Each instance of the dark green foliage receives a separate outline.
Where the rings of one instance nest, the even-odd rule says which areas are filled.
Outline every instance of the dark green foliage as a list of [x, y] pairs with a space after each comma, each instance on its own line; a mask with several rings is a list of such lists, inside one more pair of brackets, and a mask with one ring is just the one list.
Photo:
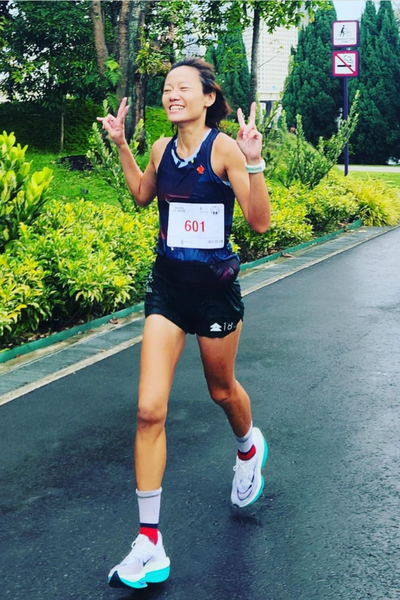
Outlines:
[[155, 76], [149, 77], [147, 82], [146, 99], [146, 105], [154, 107], [162, 107], [162, 87], [164, 80], [164, 75], [160, 76]]
[[236, 27], [221, 36], [217, 44], [209, 47], [205, 58], [214, 65], [217, 79], [232, 110], [230, 117], [235, 118], [237, 109], [241, 107], [246, 115], [248, 114], [250, 93], [250, 75], [246, 57], [245, 49], [240, 28]]
[[[45, 108], [34, 102], [21, 102], [19, 103], [6, 103], [0, 104], [0, 119], [1, 129], [14, 132], [22, 145], [28, 145], [33, 149], [45, 150], [51, 152], [58, 152], [59, 146], [60, 115], [58, 110]], [[88, 138], [91, 132], [91, 124], [101, 112], [101, 108], [91, 101], [69, 100], [66, 104], [65, 127], [65, 136], [64, 151], [69, 154], [85, 154], [88, 147]]]
[[283, 112], [280, 126], [267, 137], [264, 142], [264, 153], [267, 159], [267, 172], [272, 178], [281, 182], [285, 187], [289, 187], [298, 181], [312, 191], [335, 165], [345, 145], [353, 133], [357, 124], [358, 118], [357, 108], [358, 104], [358, 93], [351, 107], [347, 120], [340, 119], [338, 125], [338, 131], [328, 139], [320, 138], [316, 147], [306, 142], [303, 128], [301, 115], [296, 116], [296, 136], [288, 132], [285, 112]]
[[157, 140], [162, 137], [168, 137], [173, 135], [171, 123], [169, 121], [163, 108], [151, 107], [146, 107], [145, 115], [146, 115], [145, 125], [146, 137], [146, 142], [151, 145]]
[[313, 144], [316, 145], [320, 136], [327, 138], [331, 137], [337, 130], [337, 121], [343, 101], [342, 87], [339, 79], [331, 77], [331, 31], [332, 23], [336, 18], [336, 12], [331, 1], [331, 10], [318, 10], [315, 15], [315, 20], [300, 31], [297, 49], [292, 51], [292, 63], [282, 100], [282, 106], [286, 113], [288, 126], [295, 126], [297, 113], [301, 115], [306, 139]]
[[356, 89], [360, 89], [359, 123], [353, 138], [351, 147], [354, 162], [369, 164], [384, 164], [391, 158], [400, 159], [400, 125], [399, 121], [400, 107], [400, 44], [398, 30], [391, 2], [381, 2], [377, 15], [374, 3], [369, 0], [361, 19], [360, 44], [360, 79], [351, 82], [351, 91], [353, 95]]
[[92, 25], [88, 13], [87, 3], [76, 0], [60, 0], [56, 2], [29, 2], [14, 0], [12, 8], [4, 24], [2, 35], [6, 47], [11, 50], [0, 55], [0, 69], [5, 77], [2, 86], [10, 99], [21, 98], [26, 99], [33, 95], [49, 106], [61, 108], [62, 99], [68, 94], [83, 98], [91, 97], [100, 99], [105, 91], [97, 74]]

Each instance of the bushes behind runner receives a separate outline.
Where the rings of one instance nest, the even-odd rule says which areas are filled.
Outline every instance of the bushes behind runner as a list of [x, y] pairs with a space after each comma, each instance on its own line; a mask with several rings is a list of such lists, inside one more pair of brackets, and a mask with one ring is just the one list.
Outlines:
[[22, 343], [44, 325], [44, 331], [52, 331], [66, 324], [74, 325], [79, 319], [87, 320], [109, 313], [119, 308], [137, 303], [142, 299], [146, 279], [153, 260], [157, 229], [157, 214], [155, 206], [144, 210], [140, 215], [123, 213], [119, 206], [97, 205], [83, 200], [72, 204], [54, 200], [48, 203], [46, 210], [33, 225], [20, 224], [20, 235], [0, 257], [1, 284], [0, 289], [0, 347], [16, 341]]
[[[7, 157], [0, 166], [0, 212], [7, 220], [7, 230], [15, 232], [14, 239], [3, 237], [4, 247], [0, 252], [0, 348], [21, 344], [39, 335], [46, 335], [55, 330], [110, 313], [140, 301], [144, 295], [145, 282], [153, 261], [158, 225], [156, 204], [136, 212], [124, 213], [119, 206], [96, 204], [83, 200], [71, 203], [53, 199], [40, 204], [40, 211], [29, 213], [29, 219], [25, 219], [9, 193], [11, 183], [22, 179], [15, 172], [17, 163]], [[379, 225], [394, 224], [400, 221], [400, 203], [396, 192], [379, 182], [345, 179], [340, 175], [331, 174], [311, 191], [299, 183], [287, 188], [273, 184], [269, 186], [272, 203], [272, 217], [270, 230], [261, 235], [254, 233], [245, 221], [238, 204], [236, 208], [232, 240], [239, 249], [242, 262], [250, 261], [271, 253], [309, 240], [316, 236], [340, 228], [343, 224], [363, 217], [366, 223]], [[14, 151], [3, 144], [4, 153], [13, 155]], [[24, 162], [19, 148], [19, 162]]]

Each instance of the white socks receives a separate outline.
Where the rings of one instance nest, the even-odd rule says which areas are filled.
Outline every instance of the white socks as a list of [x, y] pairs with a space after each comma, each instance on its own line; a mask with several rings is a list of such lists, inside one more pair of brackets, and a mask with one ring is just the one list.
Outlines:
[[251, 426], [247, 434], [243, 437], [239, 437], [235, 435], [235, 437], [238, 443], [238, 449], [240, 453], [244, 454], [248, 453], [251, 449], [253, 445], [253, 423], [251, 423]]
[[135, 490], [138, 498], [139, 512], [139, 519], [141, 524], [154, 525], [158, 525], [159, 521], [161, 501], [161, 496], [162, 488], [150, 491], [143, 491]]

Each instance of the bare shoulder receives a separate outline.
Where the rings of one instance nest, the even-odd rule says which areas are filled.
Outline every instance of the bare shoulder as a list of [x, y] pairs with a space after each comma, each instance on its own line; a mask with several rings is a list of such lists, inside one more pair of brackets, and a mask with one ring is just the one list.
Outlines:
[[214, 143], [215, 151], [219, 157], [223, 157], [226, 159], [232, 160], [232, 158], [240, 160], [244, 162], [244, 157], [238, 146], [236, 142], [233, 138], [222, 132], [221, 131], [216, 138]]
[[151, 150], [151, 159], [153, 163], [155, 171], [157, 171], [163, 155], [166, 148], [169, 142], [173, 138], [169, 137], [165, 137], [157, 140], [153, 143]]

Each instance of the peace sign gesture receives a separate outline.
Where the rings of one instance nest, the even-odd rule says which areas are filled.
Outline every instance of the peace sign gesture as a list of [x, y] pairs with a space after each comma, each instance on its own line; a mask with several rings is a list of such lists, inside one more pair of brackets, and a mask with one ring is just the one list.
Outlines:
[[121, 102], [119, 107], [118, 112], [116, 117], [110, 114], [105, 117], [97, 117], [98, 121], [102, 122], [103, 129], [105, 129], [108, 133], [113, 142], [118, 146], [122, 145], [126, 142], [125, 137], [124, 123], [130, 107], [127, 104], [127, 99], [128, 98], [124, 97]]
[[250, 110], [250, 115], [248, 124], [246, 125], [241, 107], [238, 109], [237, 114], [240, 129], [237, 136], [237, 143], [240, 149], [245, 156], [247, 163], [260, 163], [261, 159], [262, 141], [262, 136], [258, 131], [255, 124], [256, 108], [256, 103], [252, 102]]

